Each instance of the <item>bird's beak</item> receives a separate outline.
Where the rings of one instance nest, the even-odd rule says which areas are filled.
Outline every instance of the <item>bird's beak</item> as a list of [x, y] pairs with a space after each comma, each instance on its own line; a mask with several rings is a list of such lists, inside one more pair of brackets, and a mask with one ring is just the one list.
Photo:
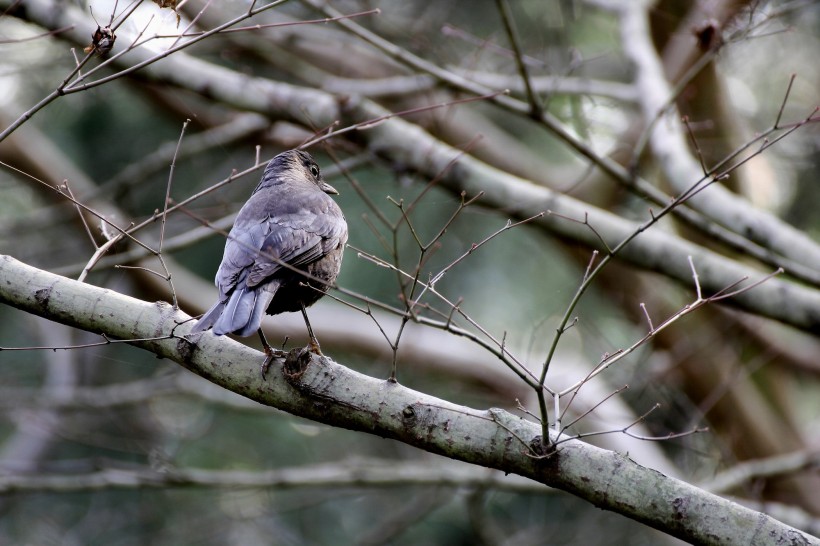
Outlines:
[[328, 194], [331, 194], [338, 195], [339, 193], [336, 189], [327, 183], [323, 181], [322, 182], [320, 187], [322, 191]]

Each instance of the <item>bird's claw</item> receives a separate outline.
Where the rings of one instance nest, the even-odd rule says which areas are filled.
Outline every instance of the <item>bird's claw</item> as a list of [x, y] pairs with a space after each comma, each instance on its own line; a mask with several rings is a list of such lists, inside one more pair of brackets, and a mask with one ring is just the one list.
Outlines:
[[270, 366], [275, 358], [282, 358], [288, 354], [284, 351], [274, 349], [268, 346], [265, 346], [264, 351], [266, 356], [260, 368], [261, 376], [263, 381], [265, 381], [267, 372], [269, 370]]
[[273, 359], [272, 355], [267, 355], [262, 364], [260, 368], [261, 376], [262, 380], [266, 382], [266, 375], [271, 363]]
[[319, 341], [314, 338], [310, 340], [310, 341], [307, 348], [313, 353], [319, 356], [324, 356], [320, 348]]

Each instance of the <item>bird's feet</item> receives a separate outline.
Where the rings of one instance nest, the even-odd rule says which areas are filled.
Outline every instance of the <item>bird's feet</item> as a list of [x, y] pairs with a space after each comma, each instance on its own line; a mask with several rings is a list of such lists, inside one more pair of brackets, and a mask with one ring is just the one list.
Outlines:
[[257, 331], [262, 344], [265, 355], [265, 359], [260, 368], [262, 380], [265, 381], [267, 372], [271, 364], [275, 358], [284, 358], [287, 354], [285, 351], [272, 348], [267, 341], [261, 328]]
[[309, 351], [315, 354], [320, 356], [324, 356], [320, 348], [320, 345], [318, 341], [315, 337], [311, 337], [311, 338], [307, 347]]
[[274, 349], [269, 346], [265, 346], [264, 349], [265, 354], [265, 358], [260, 368], [262, 380], [266, 380], [266, 375], [272, 363], [275, 358], [284, 358], [287, 354], [285, 351]]

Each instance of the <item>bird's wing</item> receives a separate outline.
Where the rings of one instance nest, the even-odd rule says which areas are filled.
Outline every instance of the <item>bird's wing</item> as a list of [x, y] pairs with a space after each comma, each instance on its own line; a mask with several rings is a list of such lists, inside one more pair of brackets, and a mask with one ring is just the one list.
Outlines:
[[[261, 255], [252, 266], [247, 279], [248, 287], [259, 284], [282, 268], [281, 261], [295, 268], [318, 260], [331, 250], [338, 247], [346, 235], [346, 225], [343, 218], [327, 214], [326, 210], [317, 213], [315, 208], [295, 214], [272, 216], [267, 221], [270, 231], [264, 242]], [[270, 259], [271, 256], [277, 257], [279, 261]]]
[[346, 241], [347, 227], [340, 209], [330, 197], [320, 192], [296, 194], [271, 206], [269, 197], [255, 194], [240, 212], [225, 249], [225, 254], [217, 275], [217, 283], [224, 298], [239, 282], [250, 288], [258, 285], [283, 267], [282, 262], [295, 267], [313, 262]]
[[265, 224], [257, 224], [238, 229], [236, 225], [231, 231], [225, 246], [223, 258], [216, 274], [216, 282], [220, 295], [220, 301], [225, 301], [237, 286], [244, 287], [247, 283], [248, 271], [257, 259], [265, 236]]

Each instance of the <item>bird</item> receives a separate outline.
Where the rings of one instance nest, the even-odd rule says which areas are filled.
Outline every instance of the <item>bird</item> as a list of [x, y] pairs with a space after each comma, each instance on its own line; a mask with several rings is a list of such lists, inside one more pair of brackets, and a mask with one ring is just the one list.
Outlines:
[[341, 268], [344, 247], [348, 238], [348, 227], [342, 211], [331, 196], [339, 192], [323, 179], [319, 166], [310, 154], [301, 150], [288, 150], [274, 157], [267, 165], [261, 180], [239, 212], [227, 239], [222, 260], [215, 277], [219, 298], [192, 327], [191, 333], [203, 332], [209, 329], [217, 336], [232, 333], [244, 338], [258, 331], [266, 356], [261, 369], [263, 378], [275, 354], [260, 329], [264, 313], [273, 314], [302, 311], [310, 339], [309, 350], [321, 356], [321, 349], [309, 322], [306, 309], [324, 296], [336, 280]]

